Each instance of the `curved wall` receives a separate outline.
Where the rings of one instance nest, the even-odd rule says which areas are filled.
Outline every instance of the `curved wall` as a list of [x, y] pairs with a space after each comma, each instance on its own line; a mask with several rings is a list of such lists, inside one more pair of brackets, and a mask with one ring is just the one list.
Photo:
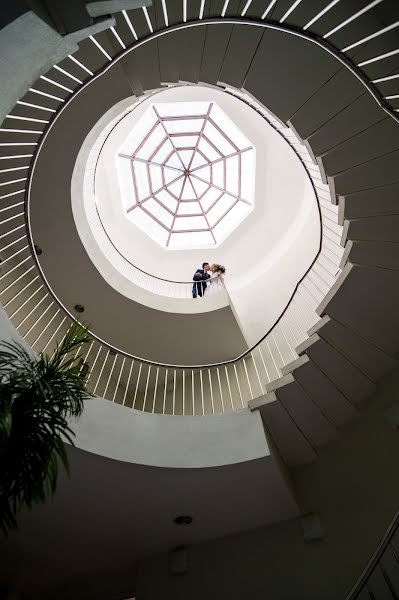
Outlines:
[[[268, 331], [284, 309], [296, 285], [308, 268], [319, 250], [320, 236], [320, 221], [315, 195], [309, 179], [298, 158], [283, 138], [255, 111], [235, 98], [221, 91], [202, 86], [183, 86], [156, 93], [129, 112], [128, 102], [124, 101], [114, 107], [96, 125], [87, 137], [77, 160], [72, 183], [72, 199], [75, 222], [86, 249], [101, 274], [110, 284], [127, 297], [152, 307], [171, 312], [192, 312], [212, 310], [226, 303], [225, 297], [214, 298], [212, 305], [207, 298], [201, 305], [172, 298], [167, 301], [143, 290], [135, 282], [137, 275], [131, 263], [151, 274], [182, 281], [190, 280], [194, 269], [205, 260], [224, 263], [228, 269], [225, 280], [233, 307], [248, 344], [253, 344]], [[254, 210], [220, 246], [201, 250], [167, 250], [161, 247], [128, 220], [121, 209], [121, 201], [117, 191], [120, 186], [116, 171], [115, 158], [120, 145], [151, 103], [172, 101], [215, 101], [239, 126], [256, 147], [256, 181]], [[96, 134], [118, 115], [122, 115], [125, 110], [126, 116], [119, 118], [111, 130], [101, 150], [95, 179], [96, 201], [101, 217], [100, 221], [94, 207], [92, 172], [97, 161], [91, 154], [86, 166], [85, 199], [81, 193], [81, 180], [86, 151]], [[102, 231], [101, 221], [113, 242], [111, 243]]]
[[[39, 152], [32, 175], [29, 198], [30, 224], [34, 240], [43, 250], [40, 260], [40, 265], [54, 292], [68, 310], [73, 314], [76, 303], [85, 305], [84, 321], [89, 323], [93, 332], [108, 343], [121, 350], [149, 360], [171, 364], [199, 364], [230, 359], [242, 353], [247, 346], [230, 307], [221, 308], [207, 313], [204, 322], [204, 314], [185, 315], [168, 313], [171, 318], [165, 318], [165, 312], [155, 311], [116, 292], [100, 275], [88, 256], [77, 232], [73, 218], [70, 195], [70, 184], [77, 155], [87, 135], [103, 114], [123, 98], [131, 97], [131, 89], [118, 64], [115, 69], [109, 69], [109, 77], [97, 79], [75, 96], [58, 117], [49, 131]], [[209, 331], [215, 336], [210, 343]]]

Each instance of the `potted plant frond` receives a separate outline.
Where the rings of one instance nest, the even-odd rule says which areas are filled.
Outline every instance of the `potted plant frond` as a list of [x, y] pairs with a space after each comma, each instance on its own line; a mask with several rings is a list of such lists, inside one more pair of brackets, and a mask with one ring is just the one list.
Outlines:
[[85, 399], [92, 397], [86, 390], [85, 375], [87, 371], [79, 355], [80, 349], [90, 341], [86, 328], [74, 322], [51, 357], [42, 353], [37, 356], [30, 354], [18, 343], [0, 342], [0, 528], [5, 534], [9, 529], [17, 527], [16, 513], [23, 506], [31, 507], [35, 504], [43, 502], [55, 492], [60, 462], [68, 472], [68, 462], [64, 441], [72, 445], [74, 434], [70, 427], [70, 420], [81, 415]]

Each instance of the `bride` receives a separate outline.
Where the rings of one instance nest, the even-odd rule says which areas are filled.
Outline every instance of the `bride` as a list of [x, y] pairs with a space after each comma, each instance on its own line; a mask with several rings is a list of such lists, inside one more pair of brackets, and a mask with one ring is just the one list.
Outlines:
[[224, 281], [223, 276], [225, 273], [225, 266], [217, 264], [212, 264], [210, 268], [211, 273], [211, 277], [208, 281], [208, 286], [204, 291], [204, 295], [207, 296], [215, 294], [220, 292], [224, 286]]

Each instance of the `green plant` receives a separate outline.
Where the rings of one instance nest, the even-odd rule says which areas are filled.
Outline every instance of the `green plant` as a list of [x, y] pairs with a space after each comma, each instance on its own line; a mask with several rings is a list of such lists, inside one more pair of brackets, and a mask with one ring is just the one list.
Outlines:
[[42, 353], [38, 356], [31, 355], [18, 343], [0, 342], [0, 528], [5, 534], [11, 528], [17, 528], [16, 514], [23, 505], [31, 508], [34, 504], [43, 502], [56, 491], [59, 461], [69, 473], [68, 461], [64, 441], [73, 444], [74, 434], [69, 425], [70, 419], [79, 417], [83, 409], [84, 400], [92, 396], [86, 390], [86, 382], [82, 372], [87, 372], [78, 354], [81, 347], [90, 341], [86, 328], [74, 322], [67, 332], [62, 342], [58, 344], [52, 357]]

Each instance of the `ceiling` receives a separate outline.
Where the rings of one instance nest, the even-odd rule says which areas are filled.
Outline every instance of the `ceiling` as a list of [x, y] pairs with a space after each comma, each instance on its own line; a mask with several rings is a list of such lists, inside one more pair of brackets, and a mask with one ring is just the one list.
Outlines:
[[[258, 413], [201, 418], [204, 427], [192, 427], [195, 419], [146, 415], [97, 399], [90, 402], [77, 428], [77, 445], [96, 447], [97, 452], [111, 442], [119, 454], [125, 452], [129, 443], [139, 462], [123, 462], [77, 448], [68, 449], [71, 472], [70, 480], [62, 471], [59, 479], [58, 490], [52, 502], [21, 514], [20, 531], [0, 540], [0, 581], [25, 593], [24, 599], [96, 599], [106, 597], [105, 591], [134, 593], [135, 567], [140, 558], [171, 550], [179, 545], [189, 545], [239, 532], [297, 516], [298, 510], [277, 461], [270, 455]], [[195, 448], [198, 465], [201, 456], [212, 455], [221, 465], [205, 468], [180, 468], [149, 466], [142, 464], [144, 454], [161, 463], [179, 446], [182, 456], [176, 455], [181, 465]], [[190, 526], [177, 526], [173, 520], [178, 515], [189, 515], [194, 519]], [[119, 430], [120, 437], [111, 434], [107, 425], [111, 420]], [[134, 431], [141, 432], [147, 440], [147, 445], [135, 440]], [[224, 466], [222, 446], [233, 453]], [[209, 453], [208, 436], [212, 435], [217, 446]], [[159, 427], [162, 419], [171, 427]], [[240, 432], [241, 444], [237, 444], [236, 434]], [[167, 441], [172, 431], [174, 443]], [[205, 429], [207, 419], [209, 434]]]

